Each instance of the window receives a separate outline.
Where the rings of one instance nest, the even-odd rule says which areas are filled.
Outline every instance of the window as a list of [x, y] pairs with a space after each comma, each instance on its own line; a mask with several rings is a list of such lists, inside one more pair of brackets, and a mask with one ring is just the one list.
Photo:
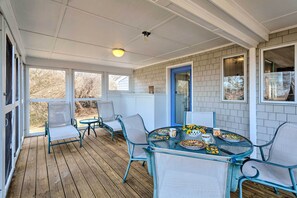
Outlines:
[[35, 133], [44, 132], [45, 128], [44, 124], [48, 117], [48, 102], [55, 101], [66, 101], [66, 71], [62, 70], [47, 69], [33, 68], [29, 68], [29, 91], [30, 97], [29, 118], [30, 124], [29, 133]]
[[109, 75], [109, 90], [112, 91], [129, 91], [129, 76], [121, 75]]
[[98, 73], [82, 72], [76, 72], [78, 71], [74, 72], [74, 92], [75, 100], [74, 98], [75, 108], [75, 118], [76, 118], [78, 122], [78, 126], [80, 127], [80, 125], [79, 121], [83, 119], [98, 117], [97, 107], [96, 104], [96, 100], [100, 99], [102, 95], [102, 74]]
[[237, 55], [230, 57], [224, 57], [222, 61], [222, 100], [225, 101], [234, 101], [238, 102], [242, 101], [242, 102], [246, 101], [246, 65], [245, 54], [239, 54], [241, 55]]
[[45, 128], [45, 123], [48, 119], [48, 103], [46, 102], [30, 102], [30, 133], [35, 133], [44, 132]]
[[296, 45], [285, 46], [281, 47], [262, 50], [261, 71], [262, 76], [261, 81], [262, 89], [262, 102], [296, 102], [295, 92], [296, 88], [295, 87], [295, 73], [296, 59], [295, 61], [296, 53]]
[[66, 86], [65, 71], [58, 70], [44, 69], [34, 68], [30, 68], [29, 71], [30, 96], [30, 98], [65, 98], [66, 92]]
[[75, 98], [100, 98], [102, 94], [102, 74], [97, 73], [81, 72], [74, 72], [75, 93]]

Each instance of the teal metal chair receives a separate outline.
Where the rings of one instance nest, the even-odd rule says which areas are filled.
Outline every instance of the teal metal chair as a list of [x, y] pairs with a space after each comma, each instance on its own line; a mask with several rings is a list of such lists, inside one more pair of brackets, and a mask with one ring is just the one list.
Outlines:
[[[71, 115], [70, 104], [66, 102], [52, 102], [48, 104], [48, 120], [45, 124], [45, 133], [48, 137], [48, 152], [50, 155], [50, 146], [52, 146], [78, 141], [80, 142], [80, 147], [82, 147], [82, 138], [81, 134], [77, 129], [77, 124], [76, 120], [71, 118]], [[68, 141], [64, 142], [58, 143], [53, 143], [53, 141], [68, 139], [70, 139], [71, 138], [75, 138], [77, 139]]]
[[185, 111], [184, 122], [184, 124], [194, 124], [207, 127], [214, 128], [216, 127], [216, 113], [214, 112], [201, 112], [189, 111]]
[[138, 114], [135, 115], [119, 119], [123, 132], [125, 138], [127, 143], [128, 149], [128, 153], [130, 157], [128, 165], [125, 174], [123, 178], [123, 183], [125, 182], [129, 172], [131, 164], [134, 161], [144, 161], [143, 166], [146, 161], [147, 161], [147, 157], [145, 151], [142, 149], [147, 147], [148, 145], [147, 140], [147, 136], [148, 132], [145, 127], [142, 117]]
[[[297, 125], [290, 123], [285, 123], [279, 126], [272, 140], [266, 144], [260, 146], [254, 145], [255, 147], [259, 148], [262, 160], [256, 159], [249, 159], [244, 162], [241, 168], [242, 176], [239, 181], [239, 194], [240, 198], [242, 198], [242, 183], [247, 180], [273, 187], [277, 194], [279, 189], [285, 190], [293, 193], [297, 198], [297, 179], [297, 154], [296, 156], [297, 146], [296, 142], [297, 140]], [[266, 158], [262, 149], [266, 147], [270, 147], [269, 152]]]
[[112, 140], [114, 140], [114, 135], [117, 133], [122, 133], [122, 129], [120, 124], [118, 120], [121, 116], [122, 115], [117, 115], [114, 113], [114, 109], [113, 102], [111, 101], [97, 101], [97, 108], [99, 120], [99, 127], [106, 129], [106, 131], [110, 133], [111, 135]]
[[150, 157], [153, 175], [154, 185], [154, 198], [158, 198], [185, 197], [189, 198], [206, 197], [214, 197], [219, 198], [230, 197], [231, 169], [230, 165], [231, 157], [208, 155], [199, 153], [174, 150], [154, 147], [149, 147], [145, 149]]

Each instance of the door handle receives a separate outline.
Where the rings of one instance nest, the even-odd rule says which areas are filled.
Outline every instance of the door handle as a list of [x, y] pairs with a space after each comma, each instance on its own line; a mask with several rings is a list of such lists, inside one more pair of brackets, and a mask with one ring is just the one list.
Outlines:
[[8, 119], [6, 117], [5, 122], [5, 126], [8, 126]]

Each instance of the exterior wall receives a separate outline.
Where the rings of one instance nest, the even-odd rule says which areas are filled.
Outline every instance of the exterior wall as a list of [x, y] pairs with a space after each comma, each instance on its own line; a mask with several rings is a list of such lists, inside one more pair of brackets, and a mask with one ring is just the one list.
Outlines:
[[[261, 43], [258, 46], [259, 50], [257, 50], [258, 71], [257, 73], [258, 77], [257, 96], [258, 101], [257, 104], [257, 144], [261, 145], [267, 142], [272, 139], [274, 134], [276, 130], [279, 125], [285, 122], [290, 122], [297, 123], [297, 104], [293, 104], [261, 103], [260, 92], [261, 87], [260, 86], [260, 56], [259, 58], [260, 49], [268, 47], [272, 47], [284, 44], [291, 43], [297, 43], [297, 28], [293, 29], [287, 30], [272, 34], [269, 35], [269, 41]], [[268, 152], [268, 148], [265, 151], [266, 154]]]
[[222, 57], [226, 56], [235, 55], [241, 53], [247, 53], [247, 50], [236, 45], [230, 46], [211, 51], [182, 58], [138, 69], [134, 71], [134, 80], [135, 92], [138, 93], [148, 92], [148, 86], [153, 85], [156, 93], [166, 93], [166, 67], [181, 64], [188, 62], [193, 62], [193, 111], [212, 111], [216, 112], [217, 120], [217, 127], [239, 133], [245, 136], [248, 136], [249, 125], [248, 127], [249, 117], [248, 104], [243, 102], [221, 102], [221, 65]]
[[[135, 92], [139, 93], [148, 92], [148, 85], [154, 85], [156, 93], [166, 93], [166, 67], [193, 61], [193, 111], [215, 111], [217, 114], [217, 126], [223, 129], [227, 129], [239, 133], [248, 137], [249, 123], [249, 114], [248, 103], [244, 103], [222, 102], [220, 97], [221, 91], [221, 83], [220, 79], [221, 73], [221, 60], [223, 56], [227, 56], [244, 52], [248, 55], [247, 50], [236, 45], [230, 46], [207, 52], [153, 65], [143, 68], [138, 69], [134, 71], [134, 78]], [[259, 53], [260, 49], [284, 44], [297, 42], [297, 28], [283, 31], [269, 35], [269, 42], [259, 43], [257, 51], [257, 144], [263, 144], [271, 140], [278, 126], [285, 122], [290, 122], [297, 123], [297, 104], [273, 104], [261, 103], [260, 94], [260, 60]], [[264, 151], [268, 153], [268, 148]], [[248, 71], [248, 63], [247, 68]]]

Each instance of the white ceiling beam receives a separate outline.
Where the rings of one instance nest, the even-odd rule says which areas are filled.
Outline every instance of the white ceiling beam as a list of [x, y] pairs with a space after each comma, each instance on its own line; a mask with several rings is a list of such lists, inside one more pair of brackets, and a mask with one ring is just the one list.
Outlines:
[[[223, 19], [218, 16], [214, 12], [203, 7], [203, 2], [201, 2], [201, 6], [199, 1], [187, 0], [150, 0], [153, 2], [164, 8], [185, 18], [193, 22], [193, 20], [187, 17], [183, 11], [180, 11], [180, 8], [185, 11], [197, 17], [202, 20], [197, 23], [197, 21], [194, 23], [198, 24], [212, 32], [218, 35], [242, 46], [248, 49], [253, 47], [257, 47], [259, 42], [254, 38], [234, 25], [228, 23]], [[207, 27], [217, 27], [213, 29]]]
[[199, 2], [194, 2], [191, 0], [186, 0], [182, 1], [178, 0], [171, 0], [171, 2], [189, 12], [199, 17], [205, 21], [215, 26], [222, 31], [215, 31], [214, 33], [218, 34], [223, 37], [236, 43], [246, 48], [256, 47], [258, 45], [258, 41], [257, 41], [253, 38], [243, 32], [242, 32], [232, 25], [226, 22], [222, 19], [217, 16], [213, 13], [205, 9], [201, 6], [200, 7]]
[[256, 34], [261, 38], [267, 41], [268, 41], [268, 38], [269, 30], [263, 25], [254, 18], [245, 10], [235, 2], [233, 1], [235, 0], [210, 0], [212, 3], [234, 18], [249, 29]]
[[21, 36], [15, 16], [13, 12], [13, 10], [9, 0], [1, 0], [0, 3], [1, 10], [3, 15], [4, 15], [5, 20], [6, 20], [12, 35], [13, 35], [14, 39], [17, 44], [17, 47], [19, 51], [21, 54], [22, 61], [25, 62], [26, 53], [22, 40]]

